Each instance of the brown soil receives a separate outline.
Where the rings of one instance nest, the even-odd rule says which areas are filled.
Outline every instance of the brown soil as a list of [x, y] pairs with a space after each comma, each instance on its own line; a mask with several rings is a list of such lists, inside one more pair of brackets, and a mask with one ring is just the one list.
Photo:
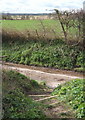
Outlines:
[[1, 66], [5, 69], [12, 69], [17, 71], [31, 78], [32, 79], [36, 80], [40, 83], [44, 83], [50, 88], [54, 88], [61, 84], [62, 84], [70, 80], [75, 79], [83, 78], [83, 75], [79, 73], [71, 71], [61, 70], [54, 69], [41, 67], [30, 66], [18, 64], [9, 63], [5, 63]]
[[37, 70], [49, 73], [52, 73], [59, 74], [57, 73], [62, 74], [66, 74], [72, 76], [70, 75], [75, 76], [82, 77], [83, 75], [83, 73], [75, 72], [76, 71], [65, 70], [61, 70], [54, 68], [43, 67], [35, 66], [30, 66], [21, 64], [17, 64], [6, 62], [4, 62], [4, 65], [15, 66], [15, 67], [26, 68], [34, 70]]

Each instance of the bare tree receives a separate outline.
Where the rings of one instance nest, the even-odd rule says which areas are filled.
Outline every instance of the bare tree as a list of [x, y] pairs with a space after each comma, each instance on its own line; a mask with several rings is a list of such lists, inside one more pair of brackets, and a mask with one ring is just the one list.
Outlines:
[[70, 28], [74, 28], [72, 29], [77, 30], [76, 38], [79, 43], [81, 39], [83, 34], [82, 35], [83, 31], [83, 28], [82, 30], [83, 26], [83, 10], [77, 11], [73, 10], [69, 12], [67, 11], [59, 12], [59, 11], [55, 9], [57, 15], [60, 23], [61, 25], [61, 27], [63, 31], [66, 42], [68, 42], [70, 33]]

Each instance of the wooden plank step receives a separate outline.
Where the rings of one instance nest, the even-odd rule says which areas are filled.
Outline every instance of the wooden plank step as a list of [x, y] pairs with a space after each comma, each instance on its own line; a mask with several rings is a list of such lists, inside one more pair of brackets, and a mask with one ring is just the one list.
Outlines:
[[49, 106], [54, 106], [60, 102], [56, 102], [54, 103], [49, 104]]
[[34, 100], [36, 101], [39, 102], [37, 101], [42, 101], [53, 98], [57, 97], [57, 95], [53, 95], [55, 96], [46, 97], [38, 100]]
[[41, 96], [39, 97], [49, 96], [51, 95], [28, 95], [30, 96], [37, 97]]

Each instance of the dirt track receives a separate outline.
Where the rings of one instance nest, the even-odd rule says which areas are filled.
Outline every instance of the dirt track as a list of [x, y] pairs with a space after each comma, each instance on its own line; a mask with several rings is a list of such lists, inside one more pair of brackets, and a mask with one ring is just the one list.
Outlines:
[[36, 95], [35, 94], [33, 95], [34, 94], [29, 95], [31, 98], [37, 102], [39, 102], [43, 104], [43, 105], [47, 105], [49, 106], [45, 109], [43, 111], [48, 118], [53, 118], [51, 119], [56, 118], [54, 119], [63, 118], [70, 118], [70, 120], [71, 120], [72, 117], [72, 120], [75, 118], [75, 112], [68, 106], [64, 103], [60, 102], [57, 98], [57, 94], [54, 98], [54, 96], [51, 96], [50, 92], [52, 92], [54, 88], [58, 86], [60, 84], [62, 84], [69, 80], [79, 78], [83, 78], [83, 75], [81, 74], [70, 71], [65, 71], [54, 69], [46, 68], [42, 67], [38, 67], [23, 65], [16, 64], [10, 63], [5, 63], [2, 65], [3, 69], [10, 69], [15, 70], [31, 78], [32, 79], [37, 80], [39, 82], [45, 82], [48, 87], [52, 88], [53, 89], [49, 89], [49, 95], [47, 90], [47, 93], [45, 95], [41, 93]]
[[78, 77], [78, 79], [82, 78], [83, 80], [83, 75], [81, 75], [81, 74], [69, 71], [64, 71], [60, 70], [62, 71], [55, 69], [46, 68], [40, 67], [36, 67], [24, 65], [15, 64], [9, 63], [5, 63], [5, 64], [1, 66], [5, 69], [10, 69], [15, 70], [31, 78], [32, 79], [37, 80], [39, 82], [45, 82], [48, 87], [50, 88], [54, 88], [58, 86], [60, 84], [62, 84], [72, 79], [77, 79]]

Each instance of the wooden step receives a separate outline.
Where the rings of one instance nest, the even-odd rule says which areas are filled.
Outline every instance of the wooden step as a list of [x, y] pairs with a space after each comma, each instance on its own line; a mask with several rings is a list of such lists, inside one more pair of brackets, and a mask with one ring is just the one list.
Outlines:
[[34, 100], [36, 101], [39, 102], [37, 101], [42, 101], [53, 98], [57, 97], [57, 95], [53, 95], [55, 96], [46, 97], [38, 100]]
[[49, 96], [51, 95], [30, 95], [28, 96], [39, 97]]

